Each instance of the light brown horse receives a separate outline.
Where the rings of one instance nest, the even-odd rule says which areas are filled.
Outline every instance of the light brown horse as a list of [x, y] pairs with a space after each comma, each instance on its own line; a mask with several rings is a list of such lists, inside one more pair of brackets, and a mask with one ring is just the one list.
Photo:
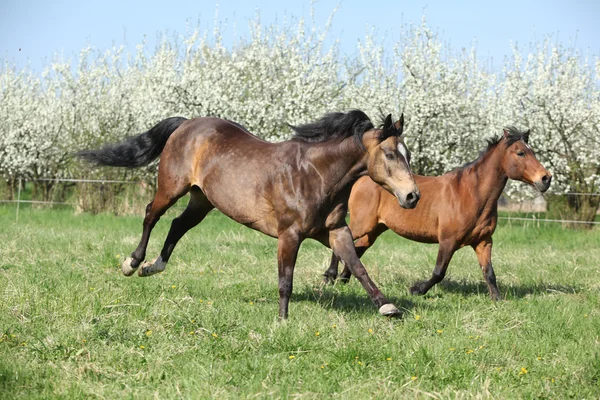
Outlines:
[[[288, 315], [288, 305], [292, 290], [293, 273], [299, 246], [304, 239], [312, 238], [330, 247], [351, 270], [364, 287], [382, 315], [399, 315], [398, 309], [386, 299], [369, 277], [355, 251], [351, 233], [345, 222], [348, 199], [352, 185], [361, 176], [367, 175], [393, 193], [403, 207], [415, 208], [420, 196], [407, 160], [401, 155], [407, 152], [402, 138], [403, 117], [394, 125], [389, 114], [381, 129], [376, 129], [363, 111], [355, 110], [348, 113], [331, 113], [316, 122], [292, 128], [297, 132], [293, 139], [278, 144], [263, 141], [238, 124], [217, 118], [171, 118], [164, 120], [148, 131], [119, 144], [107, 146], [101, 149], [80, 152], [79, 156], [100, 165], [135, 167], [147, 164], [160, 155], [157, 192], [152, 202], [147, 206], [140, 245], [122, 265], [122, 272], [129, 277], [139, 268], [139, 276], [147, 276], [163, 271], [177, 242], [190, 229], [202, 221], [209, 211], [215, 207], [235, 221], [278, 239], [279, 317], [285, 319]], [[143, 262], [151, 230], [167, 209], [188, 192], [191, 196], [187, 208], [178, 218], [174, 219], [159, 257], [152, 262]]]
[[[503, 137], [491, 139], [485, 152], [474, 162], [438, 177], [413, 175], [423, 197], [414, 210], [404, 210], [396, 205], [392, 197], [367, 177], [359, 179], [353, 187], [349, 201], [350, 226], [359, 258], [373, 244], [379, 235], [389, 229], [406, 238], [423, 243], [439, 243], [437, 260], [431, 279], [417, 283], [409, 289], [412, 294], [424, 294], [434, 285], [442, 281], [454, 252], [464, 246], [471, 246], [475, 251], [492, 299], [497, 301], [500, 297], [491, 261], [492, 239], [497, 223], [497, 204], [508, 179], [523, 181], [533, 185], [541, 192], [547, 191], [551, 181], [551, 175], [538, 161], [528, 144], [529, 131], [523, 133], [514, 128], [506, 128]], [[333, 282], [337, 276], [338, 259], [334, 254], [330, 266], [325, 273], [325, 281]], [[345, 268], [340, 277], [343, 282], [347, 282], [352, 272]]]

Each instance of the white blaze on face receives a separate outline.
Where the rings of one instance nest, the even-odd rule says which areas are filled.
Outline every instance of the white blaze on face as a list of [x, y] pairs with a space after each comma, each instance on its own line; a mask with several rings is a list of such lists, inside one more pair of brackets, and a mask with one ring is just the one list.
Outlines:
[[403, 142], [399, 142], [397, 146], [399, 152], [404, 158], [408, 165], [408, 161], [407, 154], [408, 156], [408, 151], [404, 143]]

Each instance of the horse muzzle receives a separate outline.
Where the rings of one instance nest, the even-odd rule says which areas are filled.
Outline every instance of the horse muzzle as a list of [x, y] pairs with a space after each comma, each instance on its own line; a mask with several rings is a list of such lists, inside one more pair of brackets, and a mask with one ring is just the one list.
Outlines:
[[403, 196], [396, 193], [396, 196], [402, 208], [409, 209], [414, 209], [417, 205], [417, 204], [420, 199], [421, 195], [420, 196], [420, 191], [418, 189], [410, 192]]
[[551, 181], [553, 177], [549, 174], [542, 176], [542, 178], [534, 183], [534, 185], [541, 193], [546, 192], [550, 186]]

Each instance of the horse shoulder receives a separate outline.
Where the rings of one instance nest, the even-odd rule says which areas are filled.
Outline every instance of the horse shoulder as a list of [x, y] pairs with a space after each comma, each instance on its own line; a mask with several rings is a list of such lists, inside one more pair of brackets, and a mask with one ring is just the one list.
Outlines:
[[384, 197], [388, 193], [379, 185], [374, 182], [367, 176], [359, 179], [353, 186], [348, 203], [350, 212], [350, 228], [355, 238], [363, 236], [373, 230], [379, 222], [381, 205]]

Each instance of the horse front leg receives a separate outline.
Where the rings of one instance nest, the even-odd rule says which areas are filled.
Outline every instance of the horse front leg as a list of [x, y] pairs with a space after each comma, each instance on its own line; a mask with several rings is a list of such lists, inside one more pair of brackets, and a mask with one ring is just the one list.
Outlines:
[[[389, 228], [383, 224], [379, 224], [369, 232], [355, 241], [354, 245], [355, 245], [356, 252], [358, 257], [361, 258], [364, 254], [375, 242], [380, 235]], [[351, 273], [349, 269], [345, 266], [340, 276], [340, 281], [343, 283], [347, 283], [351, 277]]]
[[496, 281], [496, 277], [492, 266], [491, 257], [491, 253], [493, 242], [491, 237], [490, 237], [472, 246], [476, 253], [485, 280], [487, 284], [490, 296], [493, 301], [501, 300], [501, 296]]
[[357, 255], [354, 245], [352, 235], [348, 226], [345, 226], [329, 231], [329, 243], [335, 254], [345, 266], [349, 268], [351, 272], [363, 286], [367, 292], [368, 296], [379, 309], [380, 314], [386, 316], [400, 316], [401, 312], [388, 300], [385, 297], [370, 278], [364, 266]]
[[430, 288], [444, 279], [449, 263], [455, 251], [455, 246], [454, 242], [441, 242], [439, 248], [435, 267], [431, 277], [429, 280], [417, 282], [410, 289], [410, 293], [413, 295], [424, 295]]
[[278, 273], [279, 303], [279, 319], [284, 320], [288, 318], [288, 307], [293, 288], [293, 274], [299, 248], [301, 241], [300, 237], [294, 232], [287, 231], [279, 235], [278, 242]]

